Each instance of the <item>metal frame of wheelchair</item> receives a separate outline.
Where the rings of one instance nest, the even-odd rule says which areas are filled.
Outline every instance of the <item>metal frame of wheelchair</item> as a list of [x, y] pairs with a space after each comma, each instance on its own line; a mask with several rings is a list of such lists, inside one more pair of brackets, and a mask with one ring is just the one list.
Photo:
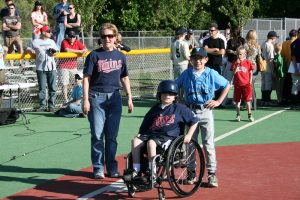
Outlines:
[[[164, 200], [165, 196], [164, 189], [162, 185], [163, 181], [168, 181], [169, 184], [173, 192], [175, 192], [178, 197], [185, 197], [190, 196], [196, 192], [199, 188], [201, 184], [204, 175], [205, 167], [205, 160], [203, 152], [198, 142], [192, 139], [189, 144], [183, 144], [183, 136], [181, 135], [176, 138], [171, 144], [168, 149], [160, 154], [159, 151], [153, 160], [152, 167], [156, 162], [156, 167], [157, 171], [156, 176], [156, 180], [153, 180], [154, 174], [150, 174], [147, 178], [134, 179], [128, 180], [124, 180], [128, 190], [128, 194], [130, 197], [134, 197], [136, 192], [147, 191], [157, 187], [159, 198], [160, 200]], [[126, 167], [124, 171], [124, 175], [132, 173], [132, 154], [130, 153], [125, 157], [126, 161]], [[196, 177], [195, 183], [191, 185], [187, 184], [188, 168], [192, 169], [196, 169], [195, 179]], [[141, 172], [145, 174], [145, 170], [148, 168], [148, 160], [146, 154], [141, 153]]]

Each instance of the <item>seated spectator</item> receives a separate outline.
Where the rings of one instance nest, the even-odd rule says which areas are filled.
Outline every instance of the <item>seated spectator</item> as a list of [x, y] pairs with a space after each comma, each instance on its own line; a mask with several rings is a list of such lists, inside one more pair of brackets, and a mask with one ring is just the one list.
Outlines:
[[[70, 58], [66, 59], [60, 59], [59, 62], [60, 72], [63, 89], [64, 101], [66, 102], [70, 101], [68, 99], [68, 90], [69, 84], [70, 74], [74, 75], [78, 73], [77, 66], [77, 58]], [[61, 52], [68, 52], [84, 54], [87, 50], [85, 46], [76, 38], [76, 33], [73, 31], [69, 31], [66, 38], [62, 41], [61, 48]]]
[[82, 84], [83, 75], [80, 71], [79, 73], [75, 74], [75, 84], [72, 90], [72, 100], [62, 105], [61, 109], [60, 109], [54, 113], [58, 115], [70, 118], [78, 117], [80, 116], [85, 117], [85, 115], [83, 115], [82, 106], [82, 99], [83, 95]]
[[48, 18], [46, 12], [44, 12], [42, 5], [42, 3], [38, 0], [35, 3], [34, 9], [33, 10], [31, 14], [31, 21], [33, 26], [33, 30], [32, 39], [35, 39], [40, 37], [40, 30], [43, 26], [48, 24]]
[[80, 29], [79, 31], [79, 29], [81, 25], [81, 15], [77, 13], [75, 13], [75, 5], [73, 4], [69, 4], [68, 11], [69, 9], [69, 15], [68, 13], [64, 19], [64, 25], [66, 29], [65, 32], [66, 35], [71, 31], [75, 32], [77, 38], [79, 38]]
[[[5, 45], [8, 49], [8, 53], [13, 53], [14, 51], [14, 46], [16, 46], [18, 53], [23, 54], [23, 44], [20, 35], [21, 24], [21, 20], [20, 17], [15, 15], [15, 6], [14, 4], [10, 4], [8, 5], [9, 9], [9, 15], [3, 18], [2, 29], [3, 27], [4, 35], [4, 43]], [[12, 61], [10, 64], [12, 65]]]
[[115, 45], [116, 49], [120, 50], [119, 51], [123, 50], [127, 52], [131, 51], [130, 47], [126, 46], [128, 45], [122, 44], [122, 35], [119, 33], [117, 36], [116, 42]]

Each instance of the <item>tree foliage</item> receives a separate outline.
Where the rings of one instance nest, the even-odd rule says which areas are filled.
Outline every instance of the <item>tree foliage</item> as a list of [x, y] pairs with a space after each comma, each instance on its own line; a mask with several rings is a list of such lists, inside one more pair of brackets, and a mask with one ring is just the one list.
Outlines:
[[[226, 28], [227, 24], [236, 25], [243, 25], [250, 17], [280, 18], [287, 17], [299, 17], [300, 6], [299, 1], [291, 0], [199, 0], [108, 0], [69, 0], [68, 2], [74, 3], [76, 8], [76, 12], [80, 13], [82, 17], [82, 24], [85, 33], [91, 34], [94, 30], [98, 30], [102, 23], [107, 22], [113, 22], [121, 30], [126, 31], [147, 30], [145, 31], [156, 30], [164, 30], [170, 33], [179, 25], [183, 25], [188, 28], [199, 29], [206, 29], [212, 21], [216, 21], [222, 29]], [[21, 12], [22, 26], [21, 37], [31, 37], [32, 26], [30, 17], [34, 4], [35, 0], [14, 0], [14, 3]], [[60, 2], [59, 0], [41, 0], [43, 4], [44, 9], [48, 15], [50, 25], [53, 29], [55, 22], [52, 16], [53, 9], [56, 4]], [[5, 1], [0, 1], [0, 6], [2, 9], [5, 5]]]

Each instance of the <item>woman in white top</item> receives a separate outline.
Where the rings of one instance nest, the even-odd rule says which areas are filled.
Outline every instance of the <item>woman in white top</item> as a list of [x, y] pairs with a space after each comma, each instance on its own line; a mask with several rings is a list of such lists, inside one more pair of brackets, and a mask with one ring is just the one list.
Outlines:
[[31, 14], [31, 18], [33, 26], [33, 31], [32, 38], [33, 40], [39, 37], [41, 33], [40, 32], [40, 28], [48, 24], [48, 20], [46, 12], [44, 12], [42, 6], [42, 4], [39, 0], [35, 2], [35, 5], [33, 10]]

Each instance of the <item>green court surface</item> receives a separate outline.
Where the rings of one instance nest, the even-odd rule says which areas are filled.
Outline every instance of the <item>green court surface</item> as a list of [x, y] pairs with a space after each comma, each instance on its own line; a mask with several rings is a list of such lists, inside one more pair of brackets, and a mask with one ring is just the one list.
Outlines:
[[[0, 198], [7, 196], [45, 182], [51, 179], [55, 179], [61, 176], [87, 167], [91, 165], [90, 158], [90, 141], [89, 124], [87, 118], [65, 118], [57, 117], [50, 113], [26, 113], [27, 118], [30, 119], [30, 124], [24, 125], [21, 117], [15, 124], [0, 127]], [[247, 122], [247, 112], [242, 110], [242, 122], [235, 122], [235, 108], [215, 109], [216, 146], [232, 146], [248, 144], [263, 144], [287, 142], [300, 142], [300, 136], [299, 123], [300, 111], [286, 110], [281, 107], [267, 108], [259, 108], [253, 112], [256, 121], [253, 123]], [[135, 111], [128, 115], [126, 106], [123, 107], [123, 113], [118, 140], [119, 144], [118, 149], [118, 155], [125, 154], [130, 151], [130, 141], [137, 132], [144, 115], [155, 101], [135, 101]]]

